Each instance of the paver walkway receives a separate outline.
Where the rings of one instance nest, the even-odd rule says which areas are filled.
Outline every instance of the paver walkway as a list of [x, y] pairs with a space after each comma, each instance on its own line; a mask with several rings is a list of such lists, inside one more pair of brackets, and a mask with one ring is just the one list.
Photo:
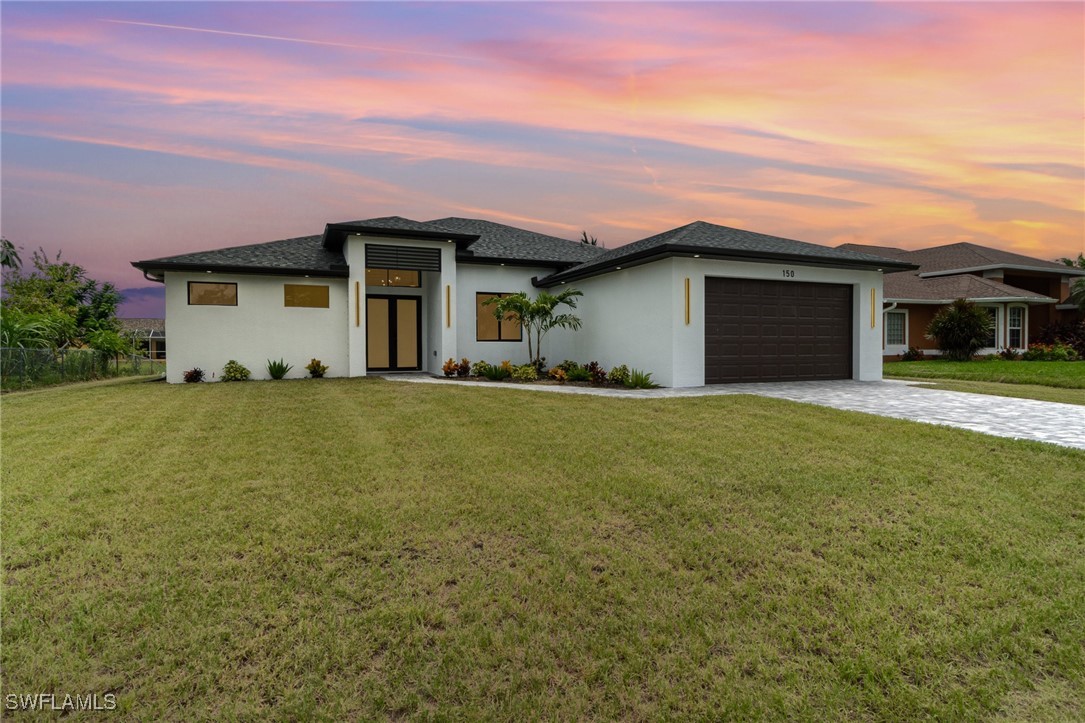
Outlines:
[[924, 388], [921, 383], [892, 380], [873, 382], [842, 381], [715, 385], [691, 388], [640, 390], [623, 390], [547, 385], [484, 384], [479, 382], [438, 379], [422, 375], [391, 375], [386, 378], [407, 382], [463, 385], [489, 388], [529, 390], [542, 392], [650, 399], [739, 394], [753, 394], [915, 421], [956, 427], [998, 436], [1047, 442], [1085, 450], [1085, 406]]

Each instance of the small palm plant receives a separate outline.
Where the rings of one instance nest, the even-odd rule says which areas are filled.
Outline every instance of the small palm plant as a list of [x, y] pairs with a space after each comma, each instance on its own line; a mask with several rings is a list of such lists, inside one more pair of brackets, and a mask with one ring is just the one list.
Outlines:
[[556, 295], [542, 291], [534, 301], [522, 292], [502, 297], [494, 297], [483, 303], [488, 306], [493, 306], [494, 316], [500, 320], [517, 321], [527, 334], [529, 358], [537, 370], [542, 367], [541, 342], [544, 336], [553, 328], [580, 329], [582, 323], [579, 317], [568, 313], [555, 313], [556, 307], [563, 304], [574, 310], [577, 305], [577, 297], [584, 295], [581, 291], [569, 288]]
[[992, 328], [993, 322], [987, 311], [964, 299], [960, 298], [938, 312], [929, 324], [926, 334], [927, 338], [936, 340], [944, 358], [948, 360], [961, 361], [969, 361], [985, 345]]

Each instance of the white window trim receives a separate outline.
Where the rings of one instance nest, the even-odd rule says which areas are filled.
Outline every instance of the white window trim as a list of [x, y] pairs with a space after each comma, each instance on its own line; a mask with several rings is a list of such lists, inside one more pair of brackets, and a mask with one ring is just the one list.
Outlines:
[[[909, 347], [909, 309], [894, 308], [884, 312], [885, 318], [883, 318], [883, 353], [887, 355], [896, 355], [901, 354], [907, 351]], [[888, 329], [887, 318], [890, 313], [899, 313], [904, 315], [904, 344], [889, 344], [887, 337]]]
[[1018, 349], [1027, 349], [1028, 345], [1028, 306], [1024, 304], [1011, 304], [1007, 306], [1006, 319], [1006, 331], [1005, 338], [1007, 348], [1009, 345], [1009, 336], [1011, 328], [1009, 324], [1010, 320], [1010, 309], [1021, 309], [1021, 344], [1013, 348]]

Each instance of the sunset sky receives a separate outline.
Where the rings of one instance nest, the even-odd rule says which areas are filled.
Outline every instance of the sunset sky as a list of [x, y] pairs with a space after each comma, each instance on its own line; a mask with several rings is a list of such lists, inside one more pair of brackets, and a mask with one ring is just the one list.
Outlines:
[[968, 240], [1047, 259], [1085, 251], [1085, 6], [1081, 3], [518, 3], [514, 4], [426, 3], [4, 3], [2, 7], [2, 233], [25, 251], [42, 246], [131, 292], [122, 316], [162, 315], [160, 299], [129, 261], [321, 232], [325, 223], [394, 214], [422, 220], [452, 215], [484, 218], [573, 239], [584, 229], [611, 248], [697, 219], [823, 244], [872, 243], [911, 248]]

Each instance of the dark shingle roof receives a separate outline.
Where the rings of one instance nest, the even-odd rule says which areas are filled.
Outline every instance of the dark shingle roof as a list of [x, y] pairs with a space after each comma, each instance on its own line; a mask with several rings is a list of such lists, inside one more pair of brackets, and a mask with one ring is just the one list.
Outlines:
[[171, 267], [176, 269], [199, 270], [210, 268], [255, 272], [294, 272], [345, 276], [345, 261], [342, 252], [325, 249], [321, 244], [322, 236], [316, 235], [184, 254], [135, 262], [136, 267], [148, 271]]
[[572, 265], [595, 258], [606, 251], [602, 248], [484, 220], [450, 217], [428, 222], [434, 225], [460, 233], [477, 235], [479, 239], [468, 247], [468, 252], [462, 260], [468, 261], [472, 258], [518, 261], [537, 261], [548, 264]]
[[868, 253], [836, 249], [820, 245], [697, 221], [687, 225], [652, 236], [603, 253], [593, 259], [543, 280], [546, 285], [570, 279], [603, 273], [624, 262], [677, 254], [703, 253], [708, 256], [762, 260], [777, 260], [806, 261], [823, 265], [847, 267], [899, 268], [912, 265]]
[[1002, 267], [1027, 268], [1071, 275], [1085, 275], [1085, 270], [1075, 269], [1060, 263], [1036, 258], [966, 242], [957, 243], [914, 250], [854, 244], [842, 244], [838, 249], [876, 253], [911, 262], [919, 266], [918, 274], [930, 274], [951, 273], [959, 270]]

